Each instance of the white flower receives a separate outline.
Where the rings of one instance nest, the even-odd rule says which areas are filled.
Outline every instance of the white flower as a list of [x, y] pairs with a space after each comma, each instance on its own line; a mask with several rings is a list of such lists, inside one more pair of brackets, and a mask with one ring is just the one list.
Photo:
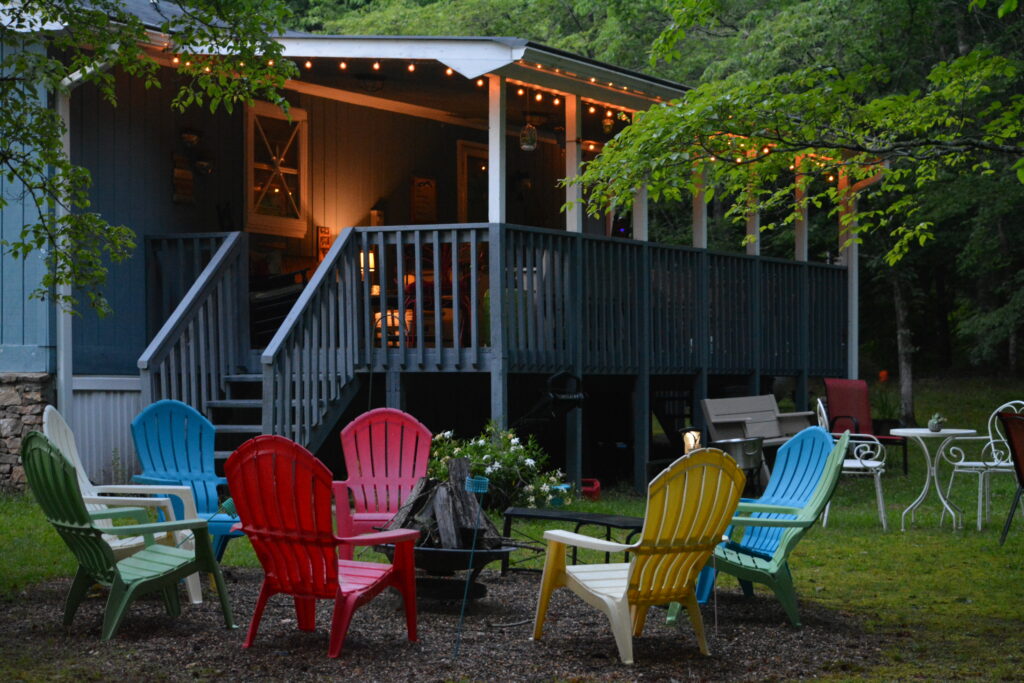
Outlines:
[[460, 452], [461, 450], [461, 448], [459, 447], [455, 447], [454, 452], [456, 454]]
[[442, 432], [442, 436], [447, 439], [451, 439], [452, 438], [454, 434], [453, 430], [449, 430]]
[[522, 450], [523, 448], [524, 447], [517, 443], [513, 443], [511, 447], [511, 450], [517, 451], [518, 450]]
[[524, 460], [524, 464], [529, 467], [534, 467], [536, 463], [535, 462], [532, 458], [527, 458]]
[[488, 465], [485, 469], [485, 474], [491, 474], [497, 470], [497, 466], [493, 465]]
[[520, 441], [518, 437], [513, 436], [512, 438], [511, 436], [510, 443], [513, 445], [517, 445], [521, 442]]
[[487, 453], [485, 453], [482, 457], [483, 461], [489, 461], [491, 456]]
[[550, 488], [549, 484], [545, 483], [540, 485], [540, 489], [542, 492], [546, 494], [550, 489]]
[[532, 492], [534, 488], [532, 484], [527, 484], [525, 487], [525, 491], [529, 493], [530, 492]]
[[473, 443], [480, 446], [485, 445], [486, 442], [482, 437], [473, 442]]

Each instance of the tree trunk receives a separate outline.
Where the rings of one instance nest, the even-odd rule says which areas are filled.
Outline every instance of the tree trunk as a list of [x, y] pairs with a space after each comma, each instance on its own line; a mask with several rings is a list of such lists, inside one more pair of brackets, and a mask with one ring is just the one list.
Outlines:
[[913, 386], [913, 354], [915, 350], [912, 343], [912, 336], [909, 324], [909, 314], [906, 290], [906, 284], [892, 271], [889, 278], [892, 285], [896, 324], [900, 403], [900, 419], [903, 426], [913, 427], [917, 425], [914, 415]]
[[1011, 376], [1015, 377], [1019, 374], [1018, 357], [1018, 350], [1019, 346], [1018, 331], [1015, 326], [1010, 332], [1008, 338], [1008, 371]]

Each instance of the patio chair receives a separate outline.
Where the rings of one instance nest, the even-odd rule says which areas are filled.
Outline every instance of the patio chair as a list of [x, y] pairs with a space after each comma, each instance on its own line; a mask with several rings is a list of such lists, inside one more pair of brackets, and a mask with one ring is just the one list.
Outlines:
[[899, 446], [902, 450], [902, 468], [905, 476], [908, 472], [908, 452], [907, 439], [903, 437], [879, 434], [876, 430], [872, 419], [868, 384], [865, 380], [825, 378], [826, 406], [830, 421], [826, 429], [833, 433], [841, 433], [847, 431], [857, 435], [871, 435], [884, 446]]
[[[970, 474], [978, 476], [977, 529], [981, 530], [991, 513], [991, 474], [1013, 474], [1015, 471], [1010, 449], [999, 418], [999, 413], [1024, 413], [1024, 401], [1014, 400], [1000, 405], [989, 417], [987, 423], [987, 433], [978, 436], [958, 437], [950, 441], [942, 456], [953, 466], [947, 486], [946, 496], [948, 500], [956, 474]], [[969, 456], [967, 450], [971, 445], [978, 446], [982, 446], [976, 457]], [[939, 522], [943, 522], [946, 513], [944, 508]]]
[[[702, 619], [695, 595], [695, 580], [721, 538], [745, 486], [745, 476], [733, 460], [717, 449], [700, 449], [680, 458], [663, 471], [649, 484], [647, 507], [640, 540], [631, 544], [616, 543], [562, 530], [549, 530], [543, 533], [548, 545], [535, 619], [533, 639], [541, 639], [551, 593], [563, 585], [608, 616], [621, 660], [626, 664], [633, 664], [632, 637], [641, 635], [650, 606], [673, 601], [685, 603], [702, 654], [708, 654]], [[628, 551], [634, 556], [629, 563], [576, 565], [566, 566], [566, 546], [581, 547], [606, 552]]]
[[1000, 545], [1004, 544], [1007, 535], [1014, 515], [1024, 492], [1024, 415], [1014, 412], [1000, 412], [998, 416], [1002, 424], [1003, 430], [1011, 456], [1018, 482], [1018, 486], [1000, 537]]
[[[154, 402], [132, 420], [131, 429], [137, 457], [143, 473], [132, 476], [137, 484], [187, 486], [191, 489], [198, 516], [207, 521], [213, 540], [215, 556], [220, 562], [230, 539], [242, 534], [231, 529], [238, 521], [237, 517], [220, 511], [218, 485], [226, 485], [226, 479], [215, 474], [214, 426], [193, 407], [179, 401], [166, 399]], [[174, 512], [177, 519], [184, 516], [183, 502], [174, 500]]]
[[409, 493], [421, 477], [425, 476], [432, 438], [431, 432], [411, 415], [392, 408], [378, 408], [362, 414], [344, 428], [340, 436], [347, 473], [347, 480], [334, 483], [339, 518], [351, 495], [354, 508], [352, 515], [355, 533], [368, 533], [385, 527], [404, 502]]
[[[737, 541], [728, 541], [717, 546], [714, 553], [713, 571], [731, 574], [738, 579], [745, 595], [753, 596], [753, 582], [764, 584], [774, 592], [793, 625], [799, 627], [801, 623], [788, 558], [802, 537], [818, 518], [834, 491], [848, 446], [849, 436], [844, 433], [837, 442], [821, 427], [810, 427], [803, 430], [779, 449], [771, 478], [763, 495], [757, 501], [743, 500], [738, 507], [738, 514], [726, 534], [732, 538], [736, 527], [744, 528], [743, 537]], [[713, 586], [713, 580], [703, 584], [701, 599], [706, 600]], [[677, 619], [678, 607], [670, 608], [669, 621]]]
[[[181, 614], [177, 586], [179, 581], [202, 570], [213, 574], [226, 626], [233, 629], [233, 619], [220, 569], [213, 556], [206, 523], [198, 519], [149, 523], [146, 511], [140, 508], [110, 508], [90, 513], [83, 502], [74, 467], [42, 433], [32, 432], [22, 441], [22, 460], [30, 487], [46, 518], [55, 528], [80, 563], [66, 599], [63, 624], [70, 627], [78, 607], [93, 585], [97, 583], [109, 588], [101, 635], [102, 640], [109, 640], [116, 633], [130, 603], [149, 593], [160, 593], [167, 613], [172, 617]], [[111, 547], [103, 538], [107, 535], [144, 537], [146, 546], [130, 556], [117, 560]], [[189, 530], [194, 536], [194, 550], [155, 543], [155, 535]], [[125, 526], [97, 527], [96, 520], [131, 519], [138, 523]]]
[[[842, 474], [873, 477], [879, 518], [884, 531], [888, 530], [881, 480], [881, 476], [885, 473], [885, 463], [886, 449], [873, 434], [858, 434], [850, 433], [847, 457], [843, 461]], [[827, 410], [822, 400], [817, 399], [817, 411], [819, 426], [828, 430], [829, 421]], [[822, 515], [822, 527], [827, 526], [831, 503], [828, 503]], [[833, 432], [832, 437], [837, 440], [843, 435]]]
[[[74, 434], [58, 410], [51, 404], [44, 409], [43, 424], [44, 434], [70, 463], [74, 468], [82, 498], [87, 510], [91, 513], [107, 510], [112, 506], [129, 506], [155, 508], [162, 513], [164, 520], [171, 521], [182, 518], [175, 516], [170, 496], [178, 498], [183, 506], [184, 518], [195, 519], [197, 515], [190, 486], [111, 485], [97, 486], [90, 481], [81, 462]], [[122, 559], [146, 547], [143, 537], [125, 537], [108, 532], [103, 539], [110, 546], [116, 559]], [[198, 575], [192, 575], [186, 580], [190, 601], [194, 604], [200, 604], [203, 599]], [[179, 531], [177, 538], [187, 549], [192, 547], [192, 539]], [[169, 545], [175, 545], [175, 535], [165, 534], [157, 541]], [[114, 526], [110, 519], [97, 519], [95, 525], [100, 529]], [[115, 493], [132, 495], [110, 496]]]
[[[336, 487], [329, 470], [303, 447], [281, 436], [258, 436], [244, 443], [226, 460], [225, 469], [233, 495], [232, 502], [241, 520], [241, 527], [250, 540], [265, 574], [243, 648], [253, 643], [268, 598], [282, 592], [294, 598], [298, 629], [315, 631], [315, 600], [332, 598], [335, 602], [328, 653], [331, 658], [339, 656], [353, 612], [388, 587], [395, 587], [403, 597], [409, 641], [416, 641], [415, 569], [413, 563], [413, 544], [420, 532], [406, 529], [355, 536], [347, 506], [339, 506], [337, 535], [333, 532], [331, 508]], [[394, 564], [339, 560], [340, 548], [394, 543]]]

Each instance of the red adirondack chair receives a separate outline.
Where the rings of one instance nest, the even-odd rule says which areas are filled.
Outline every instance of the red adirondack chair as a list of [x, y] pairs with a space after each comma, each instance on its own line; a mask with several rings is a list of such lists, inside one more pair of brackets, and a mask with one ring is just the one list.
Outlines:
[[[293, 596], [299, 630], [315, 630], [315, 599], [335, 599], [328, 654], [331, 658], [339, 656], [353, 612], [388, 587], [395, 587], [403, 596], [409, 641], [416, 641], [416, 607], [413, 544], [420, 534], [414, 530], [399, 530], [355, 536], [345, 508], [339, 511], [338, 518], [342, 523], [336, 536], [332, 527], [332, 476], [329, 470], [303, 447], [281, 436], [258, 436], [242, 444], [226, 461], [225, 470], [242, 529], [249, 538], [266, 573], [243, 648], [252, 646], [267, 600], [273, 595], [283, 593]], [[387, 543], [395, 544], [394, 563], [387, 564], [339, 559], [339, 554], [351, 556], [351, 546], [366, 546]]]
[[347, 472], [347, 481], [334, 483], [340, 529], [342, 508], [347, 508], [348, 492], [352, 495], [354, 510], [352, 517], [355, 533], [367, 533], [386, 526], [399, 509], [418, 480], [426, 474], [432, 436], [430, 431], [412, 416], [399, 410], [388, 408], [378, 408], [362, 414], [343, 429], [340, 436]]
[[907, 442], [905, 438], [875, 433], [872, 420], [868, 384], [863, 380], [825, 378], [824, 382], [826, 394], [827, 410], [830, 422], [828, 430], [833, 433], [839, 433], [848, 430], [854, 434], [865, 434], [873, 436], [884, 446], [894, 445], [902, 447], [903, 469], [905, 475], [908, 470]]

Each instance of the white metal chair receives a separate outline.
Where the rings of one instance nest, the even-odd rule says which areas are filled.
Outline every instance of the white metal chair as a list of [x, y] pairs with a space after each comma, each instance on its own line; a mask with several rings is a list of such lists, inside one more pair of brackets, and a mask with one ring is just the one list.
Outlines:
[[[998, 414], [1002, 412], [1024, 414], [1024, 400], [1014, 400], [1003, 404], [993, 411], [987, 422], [987, 434], [967, 437], [958, 437], [951, 441], [942, 455], [953, 467], [947, 487], [946, 495], [948, 499], [956, 474], [972, 474], [978, 477], [977, 529], [981, 530], [984, 522], [988, 520], [991, 510], [991, 474], [1006, 474], [1013, 475], [1015, 472], [1011, 454]], [[971, 457], [967, 452], [976, 450], [970, 446], [981, 446], [976, 457]], [[946, 513], [944, 509], [939, 523], [943, 522]]]
[[[81, 462], [74, 434], [58, 410], [51, 404], [44, 409], [43, 424], [44, 434], [72, 465], [75, 470], [83, 500], [89, 512], [101, 511], [113, 506], [120, 507], [126, 506], [155, 508], [163, 513], [166, 521], [176, 521], [170, 496], [178, 496], [182, 501], [185, 511], [185, 518], [194, 519], [198, 517], [191, 489], [187, 486], [117, 485], [94, 485], [88, 477]], [[145, 539], [140, 536], [127, 537], [104, 534], [103, 539], [111, 548], [117, 560], [132, 555], [146, 547]], [[190, 601], [195, 604], [203, 602], [199, 577], [196, 573], [186, 580]], [[186, 538], [184, 534], [166, 536], [161, 542], [172, 545]], [[95, 522], [96, 527], [111, 527], [111, 520], [103, 519]], [[190, 538], [180, 544], [187, 549], [193, 548]], [[125, 495], [110, 495], [106, 494], [129, 494]]]
[[[878, 513], [884, 531], [888, 530], [887, 516], [885, 510], [881, 481], [881, 477], [885, 472], [885, 464], [886, 448], [875, 435], [859, 434], [850, 434], [847, 455], [844, 459], [841, 474], [872, 476], [874, 480]], [[816, 407], [816, 412], [819, 424], [824, 430], [829, 431], [829, 419], [825, 404], [819, 397]], [[830, 502], [825, 508], [822, 517], [822, 527], [827, 526], [830, 507]], [[836, 442], [843, 435], [830, 432]]]

